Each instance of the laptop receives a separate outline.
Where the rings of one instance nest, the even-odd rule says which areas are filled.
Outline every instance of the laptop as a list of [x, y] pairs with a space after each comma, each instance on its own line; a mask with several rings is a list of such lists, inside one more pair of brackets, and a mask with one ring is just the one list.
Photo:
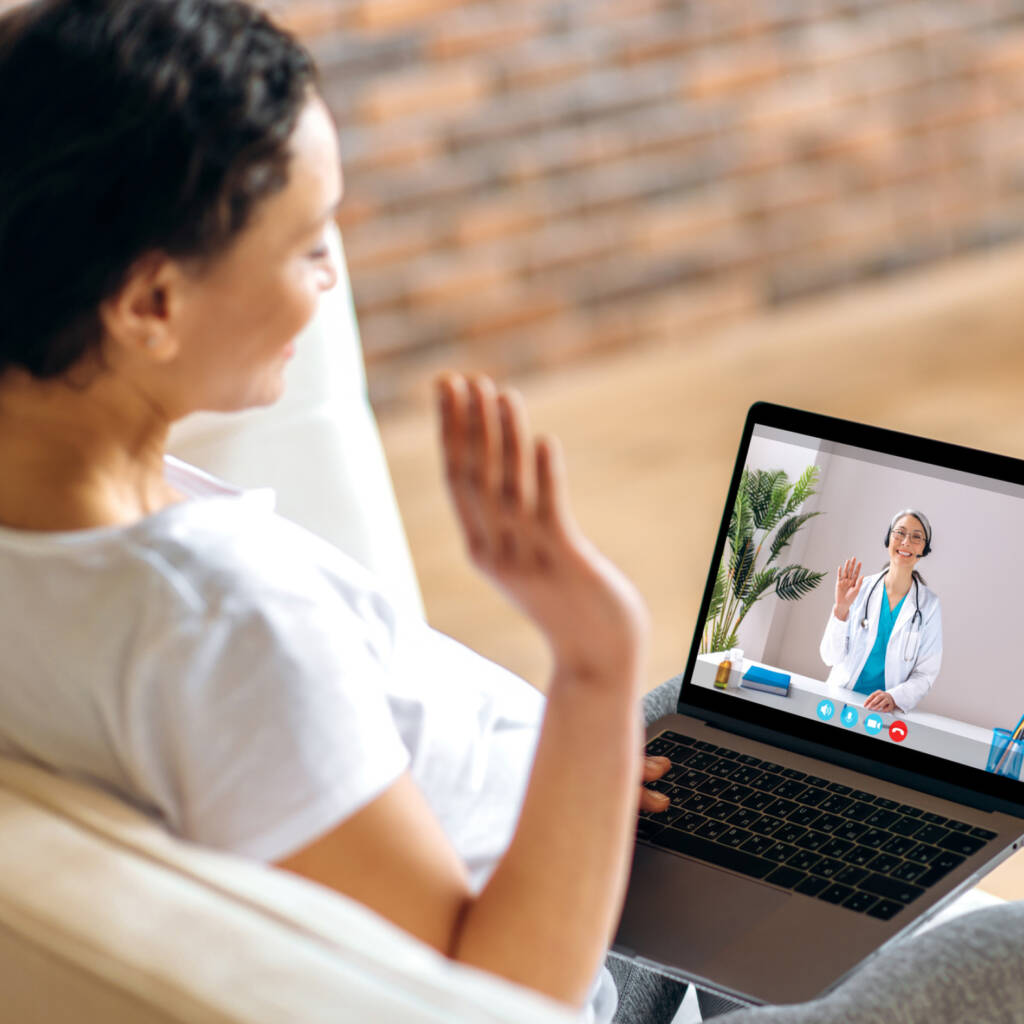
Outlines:
[[[757, 403], [748, 412], [689, 655], [680, 679], [677, 710], [648, 729], [648, 753], [669, 757], [673, 767], [653, 786], [670, 796], [668, 811], [641, 814], [629, 887], [614, 949], [700, 986], [750, 1004], [800, 1002], [826, 993], [861, 965], [916, 928], [1020, 846], [1024, 835], [1024, 670], [1016, 650], [1022, 602], [1013, 579], [1024, 565], [1024, 461], [771, 404]], [[858, 558], [867, 578], [889, 565], [887, 544], [894, 514], [909, 508], [923, 513], [931, 530], [929, 554], [916, 562], [920, 582], [906, 594], [891, 637], [893, 669], [901, 678], [917, 672], [913, 705], [884, 712], [868, 709], [859, 676], [842, 687], [823, 658], [822, 636], [832, 616], [838, 567]], [[851, 608], [849, 645], [863, 644], [886, 596], [880, 585], [860, 615]]]

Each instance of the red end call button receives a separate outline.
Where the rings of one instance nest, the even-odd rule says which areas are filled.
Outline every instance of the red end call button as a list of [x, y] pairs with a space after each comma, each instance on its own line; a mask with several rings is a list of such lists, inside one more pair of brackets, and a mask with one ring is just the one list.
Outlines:
[[891, 740], [898, 743], [903, 741], [907, 735], [907, 726], [902, 720], [894, 720], [889, 728], [889, 735]]

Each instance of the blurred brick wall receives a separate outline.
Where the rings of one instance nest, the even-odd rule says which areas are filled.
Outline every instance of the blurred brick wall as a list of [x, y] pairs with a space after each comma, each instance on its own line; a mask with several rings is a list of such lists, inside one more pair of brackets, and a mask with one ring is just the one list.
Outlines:
[[1013, 238], [1024, 231], [1024, 1], [1018, 0], [370, 0], [283, 0], [272, 8], [306, 40], [323, 69], [326, 95], [341, 128], [347, 195], [341, 218], [375, 403], [379, 409], [403, 402], [444, 366], [477, 367], [508, 375], [583, 358], [600, 349], [663, 341], [684, 343], [707, 327], [764, 307]]
[[322, 70], [325, 93], [340, 125], [347, 197], [340, 214], [375, 403], [379, 409], [400, 406], [443, 367], [482, 368], [507, 377], [582, 358], [604, 349], [666, 341], [684, 344], [706, 328], [766, 307], [1014, 238], [1024, 232], [1024, 0], [261, 0], [308, 43]]

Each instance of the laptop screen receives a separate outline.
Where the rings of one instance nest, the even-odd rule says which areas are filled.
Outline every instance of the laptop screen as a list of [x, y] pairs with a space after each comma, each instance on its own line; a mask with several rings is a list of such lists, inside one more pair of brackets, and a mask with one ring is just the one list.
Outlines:
[[1024, 759], [1024, 674], [1017, 648], [1024, 583], [1024, 547], [1019, 528], [1024, 521], [1024, 464], [1010, 459], [762, 403], [751, 409], [725, 510], [681, 701], [876, 760], [1017, 800]]

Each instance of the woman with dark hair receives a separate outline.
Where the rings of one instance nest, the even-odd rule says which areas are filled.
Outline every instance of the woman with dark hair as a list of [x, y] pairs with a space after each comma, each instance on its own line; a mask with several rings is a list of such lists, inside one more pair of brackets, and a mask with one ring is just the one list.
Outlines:
[[481, 378], [446, 377], [439, 388], [449, 483], [474, 562], [537, 622], [552, 646], [554, 669], [546, 701], [526, 684], [417, 621], [404, 619], [361, 569], [330, 546], [273, 514], [262, 493], [241, 493], [163, 454], [170, 423], [196, 410], [234, 410], [275, 401], [297, 336], [336, 277], [323, 236], [342, 191], [336, 134], [306, 51], [254, 8], [229, 0], [39, 0], [0, 18], [0, 575], [0, 646], [5, 652], [0, 694], [0, 750], [109, 787], [190, 840], [276, 863], [352, 896], [445, 953], [579, 1006], [589, 997], [604, 1020], [616, 1004], [609, 976], [600, 970], [624, 892], [642, 768], [637, 712], [646, 635], [646, 613], [633, 587], [583, 539], [569, 514], [558, 450], [551, 440], [531, 441], [521, 401]]

